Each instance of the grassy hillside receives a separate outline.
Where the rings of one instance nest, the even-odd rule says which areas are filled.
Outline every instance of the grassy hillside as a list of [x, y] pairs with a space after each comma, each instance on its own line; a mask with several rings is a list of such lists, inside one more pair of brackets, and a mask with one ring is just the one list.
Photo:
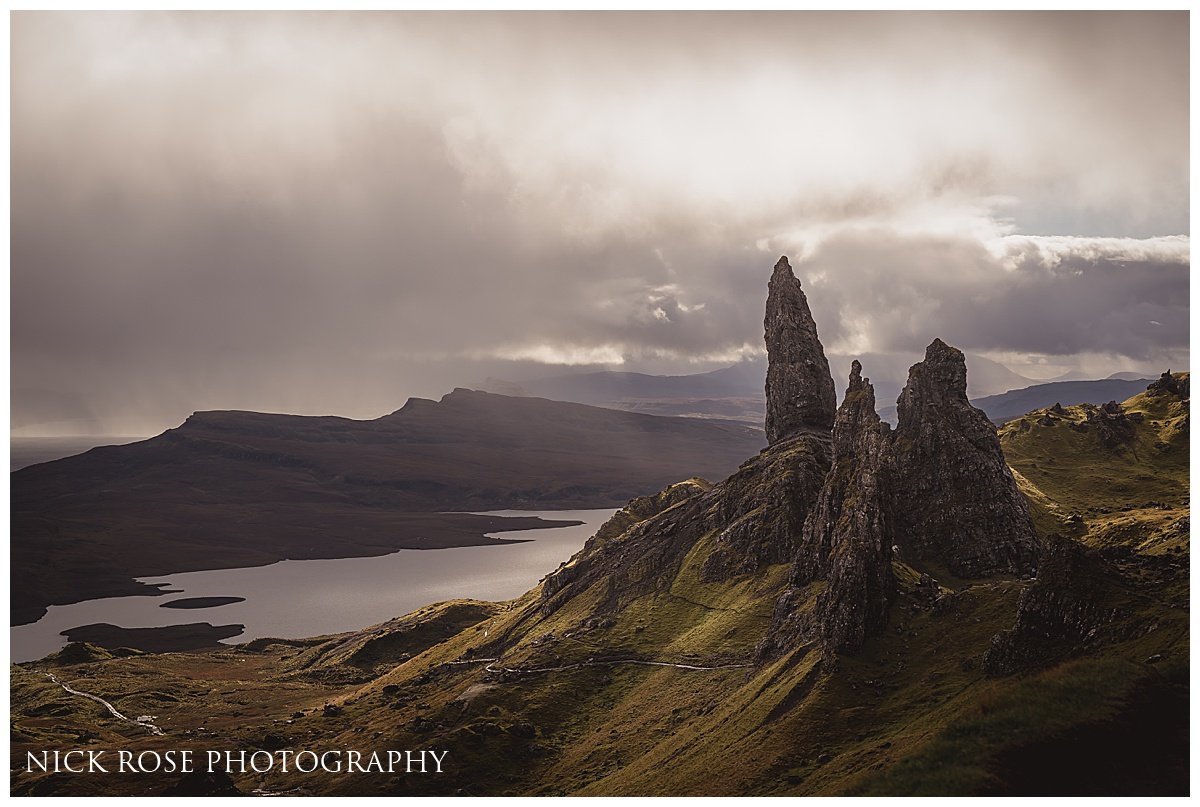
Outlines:
[[1188, 501], [1188, 404], [1172, 396], [1152, 396], [1144, 392], [1129, 399], [1120, 406], [1126, 419], [1133, 421], [1129, 435], [1113, 434], [1117, 429], [1095, 419], [1100, 407], [1086, 404], [1055, 409], [1039, 409], [1007, 423], [999, 431], [1007, 461], [1036, 490], [1064, 509], [1090, 518], [1111, 514], [1115, 509], [1186, 508]]
[[[706, 582], [701, 570], [720, 542], [717, 534], [699, 535], [668, 582], [607, 612], [607, 582], [602, 578], [551, 610], [539, 587], [508, 604], [448, 603], [358, 633], [296, 642], [265, 642], [213, 653], [105, 658], [74, 646], [61, 657], [13, 669], [12, 751], [35, 747], [271, 747], [432, 748], [450, 751], [445, 775], [241, 775], [233, 778], [240, 790], [414, 794], [745, 795], [1166, 794], [1187, 792], [1188, 616], [1187, 405], [1177, 397], [1138, 395], [1104, 418], [1083, 407], [1036, 412], [1005, 426], [1000, 439], [1050, 547], [1037, 580], [1004, 578], [931, 585], [898, 561], [893, 569], [902, 586], [885, 634], [869, 639], [859, 654], [831, 659], [805, 644], [772, 661], [758, 654], [789, 566], [781, 564], [719, 582]], [[641, 500], [615, 519], [591, 551], [608, 551], [656, 520], [672, 520], [707, 490], [695, 488]], [[174, 783], [169, 777], [66, 779], [13, 774], [13, 792], [151, 792]], [[102, 695], [127, 713], [157, 715], [165, 738], [114, 720], [95, 704], [63, 692], [41, 672], [52, 670], [77, 689]], [[1034, 630], [1052, 640], [1023, 646]], [[821, 583], [801, 594], [811, 604]]]

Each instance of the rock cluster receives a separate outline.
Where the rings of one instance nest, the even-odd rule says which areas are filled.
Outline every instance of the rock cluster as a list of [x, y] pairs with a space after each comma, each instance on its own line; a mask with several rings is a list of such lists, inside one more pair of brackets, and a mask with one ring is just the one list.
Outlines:
[[1148, 386], [1147, 391], [1152, 397], [1167, 395], [1174, 395], [1185, 400], [1190, 398], [1190, 374], [1185, 373], [1173, 374], [1168, 369], [1158, 380], [1153, 382]]
[[845, 400], [838, 408], [828, 364], [803, 292], [786, 258], [780, 259], [771, 277], [765, 319], [768, 354], [766, 429], [770, 445], [722, 483], [710, 487], [696, 480], [629, 504], [575, 558], [543, 581], [542, 612], [550, 614], [575, 595], [588, 590], [592, 619], [611, 615], [642, 595], [669, 590], [686, 558], [700, 542], [711, 542], [699, 569], [700, 582], [719, 582], [790, 561], [793, 565], [788, 587], [777, 603], [769, 635], [760, 649], [768, 656], [816, 640], [827, 654], [852, 652], [885, 627], [898, 589], [893, 573], [893, 546], [907, 562], [929, 561], [962, 577], [1029, 572], [1034, 567], [1035, 537], [1028, 507], [1004, 461], [994, 427], [967, 399], [964, 354], [936, 339], [914, 368], [898, 403], [900, 426], [894, 434], [876, 415], [873, 389], [855, 360]]
[[[853, 363], [849, 387], [834, 426], [832, 467], [804, 526], [790, 582], [775, 609], [770, 636], [761, 649], [769, 655], [808, 640], [820, 640], [827, 654], [853, 652], [871, 635], [884, 629], [897, 587], [892, 573], [893, 547], [909, 563], [931, 562], [961, 577], [975, 578], [1001, 573], [1027, 574], [1035, 568], [1036, 536], [1027, 504], [1005, 462], [994, 427], [983, 413], [969, 404], [966, 395], [966, 371], [963, 353], [935, 339], [922, 362], [914, 365], [898, 402], [899, 426], [893, 433], [877, 417], [872, 386], [862, 378], [859, 362]], [[807, 585], [824, 583], [812, 606], [804, 594]]]
[[827, 359], [817, 336], [816, 326], [800, 283], [793, 273], [786, 255], [776, 263], [770, 282], [764, 323], [768, 363], [766, 386], [767, 409], [765, 425], [768, 443], [773, 444], [806, 431], [830, 432], [837, 405], [835, 391]]
[[1119, 405], [1113, 400], [1099, 407], [1088, 404], [1082, 404], [1085, 411], [1085, 421], [1072, 426], [1080, 431], [1093, 433], [1102, 446], [1109, 449], [1114, 449], [1133, 440], [1136, 434], [1136, 429], [1133, 417], [1124, 413]]
[[758, 571], [770, 565], [790, 562], [794, 558], [805, 522], [830, 468], [830, 433], [837, 401], [827, 363], [805, 296], [785, 257], [777, 264], [769, 284], [766, 322], [769, 359], [767, 429], [770, 445], [718, 486], [692, 481], [685, 490], [674, 486], [658, 496], [635, 500], [610, 520], [576, 558], [543, 581], [543, 611], [548, 613], [586, 587], [598, 582], [603, 589], [600, 610], [611, 611], [642, 594], [669, 586], [685, 555], [702, 537], [710, 536], [715, 544], [699, 569], [702, 582], [718, 582]]

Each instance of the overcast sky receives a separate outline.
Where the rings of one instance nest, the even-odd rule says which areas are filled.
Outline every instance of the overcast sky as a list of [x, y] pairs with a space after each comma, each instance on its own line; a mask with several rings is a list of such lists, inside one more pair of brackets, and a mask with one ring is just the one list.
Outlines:
[[792, 256], [828, 351], [838, 356], [917, 351], [935, 336], [1032, 377], [1185, 367], [1188, 361], [1188, 21], [1186, 13], [744, 14], [103, 14], [18, 12], [12, 17], [12, 376], [14, 433], [77, 432], [65, 419], [89, 417], [91, 430], [145, 434], [175, 425], [194, 409], [231, 408], [373, 417], [481, 378], [546, 376], [587, 365], [658, 372], [697, 372], [761, 353], [766, 281], [779, 254]]

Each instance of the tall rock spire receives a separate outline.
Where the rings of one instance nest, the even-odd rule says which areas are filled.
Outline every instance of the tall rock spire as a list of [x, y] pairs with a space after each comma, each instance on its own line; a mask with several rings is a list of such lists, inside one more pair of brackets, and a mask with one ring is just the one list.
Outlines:
[[[791, 647], [805, 640], [820, 639], [828, 655], [856, 651], [868, 636], [880, 633], [887, 623], [896, 588], [891, 555], [890, 494], [884, 466], [891, 439], [876, 413], [873, 386], [861, 376], [861, 364], [853, 361], [847, 393], [837, 413], [833, 433], [833, 462], [815, 505], [807, 517], [788, 592], [778, 602], [768, 642], [763, 649]], [[799, 606], [798, 593], [815, 580], [827, 580], [811, 609]]]
[[898, 427], [889, 461], [895, 484], [895, 527], [898, 543], [908, 557], [938, 560], [959, 577], [980, 577], [1000, 572], [1023, 573], [1032, 569], [1036, 552], [1036, 536], [1027, 504], [1006, 464], [994, 427], [983, 412], [972, 406], [967, 399], [965, 357], [960, 351], [936, 339], [928, 346], [924, 360], [911, 367], [908, 382], [897, 402]]
[[769, 445], [803, 432], [812, 431], [827, 432], [832, 429], [836, 407], [836, 398], [832, 376], [804, 293], [785, 255], [776, 264], [771, 278], [764, 322], [768, 361], [766, 384], [766, 432]]

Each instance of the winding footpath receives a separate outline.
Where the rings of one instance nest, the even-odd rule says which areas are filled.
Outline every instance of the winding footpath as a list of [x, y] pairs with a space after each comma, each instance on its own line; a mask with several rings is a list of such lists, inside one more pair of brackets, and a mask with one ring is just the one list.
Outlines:
[[145, 729], [155, 735], [164, 735], [164, 731], [154, 724], [152, 716], [140, 716], [135, 719], [128, 718], [117, 710], [110, 702], [98, 696], [77, 690], [62, 681], [55, 674], [48, 672], [43, 672], [49, 679], [64, 689], [68, 693], [94, 701], [104, 706], [112, 716], [122, 721], [128, 722]]

